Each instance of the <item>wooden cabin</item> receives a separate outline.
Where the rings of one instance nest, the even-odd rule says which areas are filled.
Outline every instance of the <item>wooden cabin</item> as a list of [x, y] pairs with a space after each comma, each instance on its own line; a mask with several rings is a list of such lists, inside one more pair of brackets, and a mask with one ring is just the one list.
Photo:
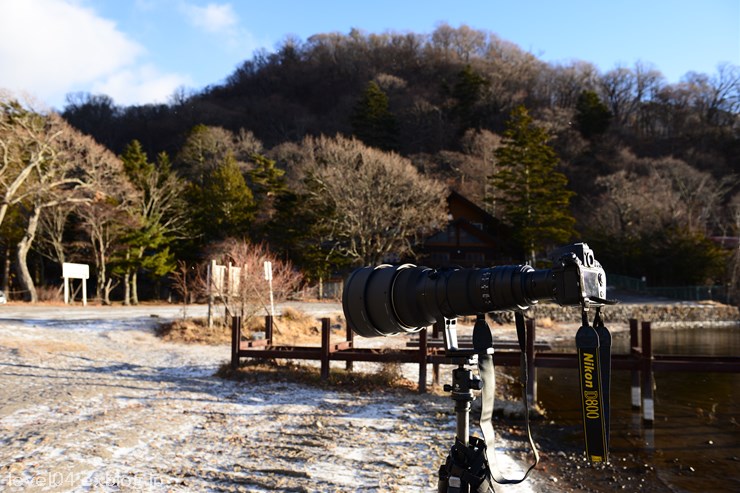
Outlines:
[[457, 192], [452, 190], [448, 197], [448, 205], [449, 221], [445, 230], [437, 232], [425, 239], [419, 251], [418, 263], [434, 268], [451, 266], [468, 267], [483, 267], [521, 263], [522, 256], [513, 246], [511, 239], [511, 229], [480, 207]]

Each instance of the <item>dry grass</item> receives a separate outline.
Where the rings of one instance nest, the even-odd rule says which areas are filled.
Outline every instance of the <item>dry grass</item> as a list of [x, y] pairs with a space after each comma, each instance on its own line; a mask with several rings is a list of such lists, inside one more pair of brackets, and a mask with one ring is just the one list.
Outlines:
[[213, 327], [209, 328], [206, 319], [202, 318], [194, 318], [190, 319], [180, 319], [170, 322], [160, 324], [156, 330], [156, 335], [166, 341], [176, 342], [217, 345], [230, 343], [231, 337], [231, 330], [219, 321], [215, 321]]
[[[383, 363], [375, 373], [348, 372], [340, 369], [332, 369], [328, 381], [321, 380], [319, 368], [283, 360], [247, 360], [236, 370], [232, 370], [228, 363], [221, 366], [216, 375], [223, 378], [258, 383], [267, 380], [301, 383], [324, 388], [341, 388], [355, 391], [416, 390], [417, 384], [401, 377], [400, 363]], [[157, 335], [167, 341], [197, 344], [210, 344], [217, 345], [231, 343], [231, 329], [220, 320], [214, 321], [214, 328], [208, 329], [206, 318], [192, 318], [160, 324], [156, 331]], [[321, 322], [314, 317], [298, 310], [287, 308], [273, 322], [273, 340], [275, 344], [288, 345], [320, 345], [321, 329]], [[250, 339], [258, 332], [265, 332], [264, 317], [254, 317], [243, 324], [242, 334], [244, 338]], [[336, 320], [332, 320], [332, 339], [344, 339], [345, 328]]]
[[279, 362], [272, 360], [246, 360], [238, 369], [233, 370], [228, 363], [222, 365], [215, 375], [222, 378], [253, 383], [259, 383], [268, 380], [274, 382], [298, 383], [323, 388], [339, 388], [347, 390], [362, 392], [376, 392], [390, 390], [417, 391], [417, 384], [400, 376], [400, 371], [393, 364], [383, 365], [379, 371], [375, 373], [349, 372], [341, 369], [332, 369], [328, 380], [321, 380], [320, 368], [294, 363], [289, 361]]
[[[231, 328], [219, 318], [214, 319], [213, 328], [208, 328], [206, 318], [188, 318], [160, 324], [155, 333], [165, 341], [214, 345], [227, 344], [231, 343]], [[295, 309], [286, 308], [281, 315], [273, 319], [273, 339], [276, 344], [291, 345], [320, 345], [321, 323], [317, 318]], [[242, 337], [248, 339], [254, 338], [256, 333], [265, 331], [265, 321], [263, 317], [252, 317], [242, 324]], [[332, 320], [332, 336], [338, 338], [344, 335], [344, 330], [337, 320]]]

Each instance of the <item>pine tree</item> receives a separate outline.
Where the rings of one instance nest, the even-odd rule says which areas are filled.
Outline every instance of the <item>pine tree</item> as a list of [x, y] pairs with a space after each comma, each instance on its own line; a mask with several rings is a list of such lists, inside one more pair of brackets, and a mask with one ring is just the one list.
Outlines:
[[124, 278], [124, 304], [138, 304], [137, 281], [139, 271], [143, 270], [156, 279], [164, 276], [175, 269], [174, 254], [170, 251], [170, 247], [179, 235], [183, 234], [188, 222], [184, 212], [185, 204], [182, 195], [185, 183], [172, 172], [169, 158], [165, 152], [158, 155], [156, 164], [149, 161], [139, 142], [135, 139], [126, 148], [121, 156], [125, 171], [130, 181], [140, 193], [130, 212], [133, 217], [131, 229], [124, 237], [125, 250], [116, 261], [115, 272]]
[[371, 81], [354, 109], [351, 119], [354, 135], [368, 146], [388, 151], [397, 149], [398, 144], [398, 125], [395, 117], [390, 111], [388, 97], [376, 82]]
[[478, 128], [480, 125], [480, 118], [476, 111], [476, 107], [482, 98], [485, 88], [490, 84], [485, 78], [473, 70], [471, 66], [467, 65], [463, 70], [458, 73], [457, 80], [452, 92], [453, 97], [458, 101], [454, 108], [454, 114], [459, 118], [461, 133], [470, 128]]
[[153, 171], [153, 164], [149, 163], [147, 156], [138, 140], [132, 140], [126, 147], [120, 157], [123, 163], [125, 172], [130, 180], [140, 189], [145, 181], [145, 177]]
[[259, 154], [252, 155], [253, 168], [247, 171], [247, 183], [253, 194], [256, 213], [253, 223], [253, 230], [264, 235], [267, 225], [275, 214], [275, 205], [281, 196], [289, 191], [284, 177], [285, 171], [277, 167], [275, 161]]
[[206, 242], [231, 238], [238, 238], [243, 239], [248, 237], [249, 229], [255, 213], [255, 205], [252, 192], [248, 186], [239, 166], [233, 156], [228, 155], [221, 164], [209, 175], [204, 178], [204, 183], [201, 188], [196, 184], [191, 184], [191, 201], [196, 209], [195, 214], [197, 224]]
[[276, 161], [270, 159], [260, 154], [256, 154], [252, 156], [254, 167], [247, 172], [250, 187], [255, 195], [255, 199], [283, 192], [287, 189], [284, 176], [285, 172], [276, 166]]
[[537, 253], [566, 242], [573, 238], [575, 220], [569, 208], [570, 199], [575, 194], [567, 189], [567, 177], [556, 170], [558, 158], [555, 152], [548, 144], [549, 137], [546, 131], [536, 126], [525, 108], [520, 106], [512, 111], [502, 145], [495, 153], [497, 160], [497, 172], [492, 177], [492, 184], [498, 191], [497, 207], [501, 205], [503, 219], [513, 227], [515, 238], [531, 263], [535, 262]]
[[267, 236], [271, 246], [291, 260], [309, 280], [317, 280], [328, 277], [333, 270], [348, 266], [348, 259], [334, 250], [329, 242], [322, 242], [321, 238], [330, 237], [330, 229], [326, 224], [326, 220], [336, 214], [331, 205], [324, 202], [317, 205], [306, 195], [289, 191], [278, 196], [275, 202], [275, 213], [267, 227]]
[[590, 140], [606, 132], [610, 124], [612, 116], [607, 106], [603, 103], [595, 92], [591, 91], [583, 91], [579, 96], [576, 105], [576, 110], [575, 119], [577, 127], [583, 137]]

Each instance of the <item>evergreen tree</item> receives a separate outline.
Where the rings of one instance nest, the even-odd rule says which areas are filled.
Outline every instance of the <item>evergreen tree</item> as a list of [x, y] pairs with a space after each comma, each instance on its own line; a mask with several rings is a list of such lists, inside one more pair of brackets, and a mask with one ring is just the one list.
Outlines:
[[576, 113], [575, 118], [577, 127], [583, 137], [590, 140], [606, 132], [610, 124], [612, 116], [607, 106], [603, 103], [595, 92], [591, 91], [583, 91], [579, 96], [576, 105]]
[[284, 176], [285, 172], [276, 166], [276, 161], [270, 159], [260, 154], [255, 154], [252, 158], [254, 167], [247, 172], [250, 187], [255, 195], [255, 199], [259, 202], [264, 197], [282, 192], [286, 190], [286, 186]]
[[133, 205], [131, 212], [133, 216], [132, 227], [123, 239], [126, 246], [125, 252], [117, 259], [114, 272], [123, 277], [125, 290], [124, 304], [138, 303], [137, 281], [139, 271], [143, 270], [156, 279], [163, 277], [175, 269], [174, 255], [170, 250], [171, 245], [184, 233], [189, 221], [185, 214], [185, 203], [182, 195], [185, 188], [184, 182], [172, 172], [168, 155], [164, 152], [158, 155], [156, 164], [149, 161], [139, 142], [135, 139], [126, 148], [121, 156], [125, 171], [131, 182], [140, 193], [138, 200]]
[[326, 220], [335, 216], [334, 208], [325, 201], [317, 205], [308, 195], [289, 191], [278, 196], [275, 202], [275, 213], [267, 228], [267, 236], [272, 247], [277, 251], [287, 256], [292, 262], [310, 280], [317, 280], [328, 277], [333, 270], [341, 268], [349, 264], [348, 259], [339, 254], [330, 242], [322, 242], [322, 238], [330, 237], [330, 227], [326, 225]]
[[389, 109], [389, 98], [376, 82], [370, 81], [361, 98], [355, 107], [351, 117], [351, 121], [354, 135], [368, 146], [388, 151], [397, 149], [398, 143], [398, 124], [395, 117]]
[[476, 111], [476, 106], [482, 98], [484, 89], [489, 85], [488, 81], [482, 76], [474, 71], [469, 64], [463, 70], [458, 73], [457, 80], [452, 92], [453, 96], [457, 101], [454, 111], [455, 115], [459, 118], [462, 132], [470, 128], [478, 128], [480, 125], [480, 119]]
[[260, 233], [264, 233], [264, 230], [271, 219], [275, 214], [275, 205], [277, 200], [289, 190], [285, 182], [284, 171], [276, 166], [276, 161], [270, 159], [260, 154], [256, 154], [252, 156], [253, 168], [247, 172], [248, 187], [252, 190], [254, 198], [256, 213], [254, 220], [253, 229]]
[[515, 239], [526, 254], [531, 263], [535, 262], [537, 253], [566, 242], [573, 238], [575, 220], [569, 208], [569, 202], [574, 193], [568, 190], [566, 176], [556, 170], [558, 158], [555, 152], [548, 144], [549, 137], [546, 131], [536, 126], [524, 106], [519, 106], [512, 111], [502, 145], [495, 153], [497, 160], [497, 170], [491, 179], [500, 196], [496, 203], [503, 208], [503, 219], [513, 227]]
[[233, 156], [227, 155], [223, 162], [210, 174], [204, 177], [203, 187], [191, 183], [190, 194], [191, 202], [195, 210], [195, 220], [206, 243], [221, 240], [228, 238], [247, 238], [255, 212], [255, 205], [252, 192], [248, 186], [239, 166]]
[[126, 147], [120, 157], [123, 163], [125, 172], [131, 181], [140, 189], [144, 182], [146, 175], [153, 171], [154, 165], [149, 162], [147, 156], [138, 140], [132, 140]]

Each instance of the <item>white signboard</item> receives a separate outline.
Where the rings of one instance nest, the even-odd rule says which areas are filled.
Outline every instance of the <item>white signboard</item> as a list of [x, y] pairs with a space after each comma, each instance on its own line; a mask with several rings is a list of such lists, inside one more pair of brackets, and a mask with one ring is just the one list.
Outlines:
[[83, 305], [86, 306], [87, 302], [87, 285], [86, 280], [89, 279], [89, 265], [85, 264], [68, 263], [64, 262], [62, 267], [64, 283], [64, 300], [65, 304], [69, 304], [69, 279], [82, 279]]
[[239, 297], [240, 295], [239, 288], [240, 290], [240, 285], [241, 267], [234, 267], [229, 264], [229, 280], [228, 278], [229, 286], [229, 295], [233, 297]]
[[224, 292], [225, 283], [226, 277], [226, 266], [218, 265], [213, 260], [211, 271], [211, 285], [210, 289], [215, 292], [216, 296], [222, 296]]
[[274, 319], [275, 314], [274, 303], [272, 282], [273, 278], [272, 263], [269, 261], [264, 261], [264, 272], [265, 278], [269, 283], [269, 289], [271, 310], [271, 314]]
[[85, 279], [89, 279], [89, 265], [85, 264], [69, 263], [64, 262], [63, 265], [63, 278]]

